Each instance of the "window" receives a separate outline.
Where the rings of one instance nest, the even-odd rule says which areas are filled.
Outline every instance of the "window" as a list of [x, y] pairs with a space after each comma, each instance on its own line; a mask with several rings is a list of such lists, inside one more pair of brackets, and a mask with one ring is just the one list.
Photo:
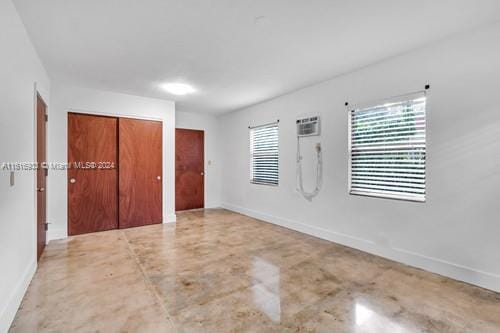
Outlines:
[[387, 103], [370, 107], [351, 110], [349, 119], [350, 129], [349, 147], [350, 155], [350, 193], [354, 194], [425, 202], [426, 186], [426, 100], [424, 92]]
[[257, 184], [278, 185], [279, 179], [279, 156], [278, 123], [273, 123], [266, 125], [250, 128], [250, 179], [251, 183]]

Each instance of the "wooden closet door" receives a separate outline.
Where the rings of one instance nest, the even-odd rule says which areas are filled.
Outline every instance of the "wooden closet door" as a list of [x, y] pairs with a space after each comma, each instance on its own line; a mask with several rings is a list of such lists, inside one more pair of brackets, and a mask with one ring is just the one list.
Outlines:
[[[114, 229], [118, 228], [118, 199], [117, 144], [117, 118], [69, 113], [68, 118], [68, 159], [70, 166], [68, 173], [68, 234], [73, 235]], [[89, 168], [87, 162], [106, 163]], [[77, 166], [78, 162], [82, 165]]]
[[182, 129], [176, 129], [175, 173], [176, 183], [176, 201], [176, 211], [179, 211], [191, 209], [204, 208], [204, 131], [200, 130]]
[[133, 119], [119, 118], [119, 222], [120, 228], [136, 227], [145, 225], [162, 223], [162, 123], [157, 121], [139, 120]]
[[47, 114], [46, 111], [47, 107], [41, 96], [37, 94], [37, 113], [36, 117], [37, 129], [36, 133], [37, 137], [37, 161], [39, 167], [36, 174], [37, 174], [37, 260], [39, 260], [44, 250], [46, 243], [46, 232], [47, 228], [46, 213], [46, 197], [47, 189], [46, 185], [47, 169], [42, 168], [42, 163], [46, 162], [46, 118]]

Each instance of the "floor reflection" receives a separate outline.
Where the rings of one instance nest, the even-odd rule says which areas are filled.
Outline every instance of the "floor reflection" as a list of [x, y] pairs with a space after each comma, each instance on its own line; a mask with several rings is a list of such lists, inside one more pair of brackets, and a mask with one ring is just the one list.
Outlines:
[[254, 257], [252, 264], [252, 272], [254, 280], [257, 284], [252, 287], [253, 300], [256, 306], [274, 322], [279, 324], [281, 321], [281, 310], [280, 287], [280, 268], [258, 257]]
[[177, 224], [156, 225], [73, 237], [64, 241], [51, 242], [42, 257], [36, 274], [17, 314], [11, 332], [197, 332], [372, 332], [469, 332], [500, 333], [500, 294], [495, 293], [390, 261], [333, 243], [314, 238], [221, 209], [210, 210], [180, 213]]
[[399, 324], [395, 322], [388, 317], [381, 314], [377, 312], [369, 305], [367, 301], [360, 300], [356, 300], [354, 305], [355, 325], [354, 332], [359, 333], [366, 333], [368, 332], [373, 333], [377, 332], [384, 333], [382, 332], [393, 333], [409, 333], [414, 331], [405, 328]]

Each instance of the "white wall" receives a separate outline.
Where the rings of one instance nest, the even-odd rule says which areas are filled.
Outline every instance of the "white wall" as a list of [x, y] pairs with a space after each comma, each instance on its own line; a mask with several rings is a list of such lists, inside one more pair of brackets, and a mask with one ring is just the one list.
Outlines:
[[[220, 125], [222, 169], [223, 176], [222, 201], [224, 207], [308, 233], [478, 285], [500, 291], [500, 223], [498, 205], [500, 194], [500, 99], [500, 23], [443, 41], [398, 57], [243, 110], [222, 116]], [[431, 86], [428, 98], [428, 121], [427, 200], [425, 204], [348, 195], [347, 112], [343, 102], [357, 103], [384, 98], [423, 89], [428, 82]], [[318, 113], [322, 118], [322, 141], [324, 156], [324, 184], [321, 194], [312, 202], [308, 202], [295, 192], [295, 158], [296, 154], [295, 117], [303, 113]], [[248, 158], [248, 126], [269, 122], [280, 118], [280, 187], [269, 187], [249, 184]], [[313, 170], [309, 164], [306, 187], [310, 189]], [[309, 158], [313, 157], [312, 138], [309, 143]]]
[[218, 134], [218, 122], [216, 117], [209, 114], [205, 114], [185, 112], [176, 112], [176, 128], [180, 128], [202, 130], [204, 131], [204, 142], [205, 154], [204, 158], [205, 166], [205, 208], [212, 208], [220, 206], [220, 189], [221, 185], [220, 172], [220, 160], [218, 154], [217, 138]]
[[[49, 119], [49, 143], [48, 160], [52, 162], [67, 162], [67, 116], [69, 111], [143, 118], [149, 118], [163, 120], [163, 216], [164, 222], [175, 222], [175, 216], [175, 193], [174, 163], [175, 153], [174, 137], [175, 133], [175, 106], [174, 102], [110, 92], [100, 91], [68, 86], [58, 83], [52, 86], [51, 111]], [[49, 171], [48, 184], [48, 219], [49, 223], [48, 238], [53, 239], [67, 237], [67, 171]]]
[[[35, 161], [35, 85], [45, 102], [49, 104], [49, 79], [35, 51], [11, 0], [0, 1], [0, 109], [0, 162]], [[0, 171], [0, 312], [0, 332], [7, 331], [36, 268], [36, 248], [35, 173], [31, 171], [15, 171], [15, 186], [9, 187], [9, 171]]]

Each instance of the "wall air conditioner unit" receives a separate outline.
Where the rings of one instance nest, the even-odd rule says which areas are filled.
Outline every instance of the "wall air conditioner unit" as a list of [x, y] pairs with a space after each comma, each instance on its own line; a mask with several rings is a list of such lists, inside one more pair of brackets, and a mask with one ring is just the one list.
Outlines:
[[301, 117], [296, 119], [297, 133], [297, 159], [296, 161], [297, 165], [296, 169], [297, 189], [309, 202], [319, 193], [322, 185], [323, 170], [322, 161], [322, 154], [321, 143], [316, 143], [315, 148], [317, 158], [316, 173], [316, 183], [313, 191], [309, 192], [304, 189], [303, 181], [302, 162], [303, 157], [301, 151], [300, 139], [304, 137], [315, 136], [320, 136], [320, 116], [310, 116], [308, 117]]
[[297, 129], [297, 133], [298, 137], [315, 136], [320, 135], [320, 120], [319, 116], [314, 116], [312, 117], [300, 118], [296, 120]]

